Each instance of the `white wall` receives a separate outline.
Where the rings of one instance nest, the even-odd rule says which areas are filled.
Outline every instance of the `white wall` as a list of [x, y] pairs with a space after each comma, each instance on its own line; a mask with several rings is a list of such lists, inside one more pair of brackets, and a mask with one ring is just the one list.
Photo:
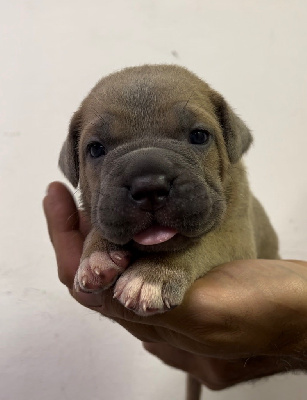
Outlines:
[[[266, 207], [279, 234], [283, 256], [306, 259], [307, 193], [306, 155], [307, 141], [307, 4], [305, 0], [175, 0], [45, 0], [0, 0], [0, 168], [1, 174], [0, 241], [1, 245], [0, 334], [0, 398], [7, 400], [101, 399], [128, 400], [181, 399], [184, 383], [183, 374], [168, 368], [143, 351], [139, 343], [121, 328], [75, 303], [57, 279], [55, 259], [47, 235], [40, 202], [49, 181], [62, 178], [57, 168], [58, 152], [66, 134], [69, 119], [83, 97], [100, 77], [126, 66], [148, 63], [178, 63], [191, 69], [224, 94], [253, 130], [256, 142], [247, 159], [252, 187]], [[288, 375], [238, 387], [225, 392], [213, 393], [205, 390], [203, 398], [209, 400], [306, 399], [307, 379]]]

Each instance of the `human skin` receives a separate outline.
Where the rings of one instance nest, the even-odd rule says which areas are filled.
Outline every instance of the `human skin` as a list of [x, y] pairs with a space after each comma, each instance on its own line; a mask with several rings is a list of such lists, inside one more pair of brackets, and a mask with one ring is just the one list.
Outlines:
[[[75, 291], [73, 287], [74, 276], [79, 264], [84, 240], [89, 230], [89, 224], [82, 212], [78, 210], [72, 196], [66, 187], [55, 181], [50, 185], [43, 203], [50, 237], [56, 254], [59, 278], [68, 288], [71, 294], [80, 304], [116, 321], [144, 343], [146, 350], [160, 358], [163, 362], [192, 374], [208, 387], [215, 390], [226, 388], [238, 383], [282, 372], [307, 369], [307, 339], [306, 335], [307, 319], [307, 263], [303, 261], [271, 260], [242, 260], [229, 263], [216, 267], [202, 278], [197, 280], [188, 291], [181, 305], [169, 312], [148, 317], [141, 317], [126, 309], [113, 297], [112, 288], [100, 294], [88, 294]], [[129, 257], [111, 254], [112, 259], [124, 267], [129, 263]]]

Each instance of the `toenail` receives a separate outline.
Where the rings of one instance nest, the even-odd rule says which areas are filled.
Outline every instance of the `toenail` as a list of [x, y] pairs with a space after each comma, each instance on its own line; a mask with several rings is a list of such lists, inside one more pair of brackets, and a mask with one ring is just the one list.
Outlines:
[[87, 287], [86, 286], [88, 282], [86, 277], [85, 276], [83, 277], [81, 282], [82, 282], [83, 287]]

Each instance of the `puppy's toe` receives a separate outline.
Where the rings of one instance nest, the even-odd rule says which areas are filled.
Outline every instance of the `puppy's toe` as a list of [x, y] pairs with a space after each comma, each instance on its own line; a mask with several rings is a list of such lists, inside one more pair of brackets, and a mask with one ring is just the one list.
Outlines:
[[148, 277], [143, 276], [133, 269], [128, 269], [118, 280], [114, 289], [114, 297], [125, 307], [132, 310], [137, 314], [141, 316], [147, 316], [162, 313], [177, 306], [181, 301], [183, 296], [170, 296], [168, 292], [165, 297], [164, 283], [152, 280]]
[[90, 293], [96, 293], [108, 288], [114, 283], [118, 276], [118, 275], [122, 273], [128, 265], [129, 261], [127, 255], [119, 253], [109, 255], [107, 252], [96, 251], [82, 261], [77, 271], [75, 278], [75, 289]]

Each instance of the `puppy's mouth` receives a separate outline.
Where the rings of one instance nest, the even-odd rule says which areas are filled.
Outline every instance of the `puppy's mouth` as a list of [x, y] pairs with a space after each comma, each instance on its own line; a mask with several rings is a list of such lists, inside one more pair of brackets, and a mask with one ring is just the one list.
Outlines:
[[161, 225], [154, 225], [140, 232], [133, 236], [133, 241], [141, 245], [148, 246], [159, 244], [166, 242], [173, 238], [178, 232], [178, 231], [172, 228], [160, 226]]

